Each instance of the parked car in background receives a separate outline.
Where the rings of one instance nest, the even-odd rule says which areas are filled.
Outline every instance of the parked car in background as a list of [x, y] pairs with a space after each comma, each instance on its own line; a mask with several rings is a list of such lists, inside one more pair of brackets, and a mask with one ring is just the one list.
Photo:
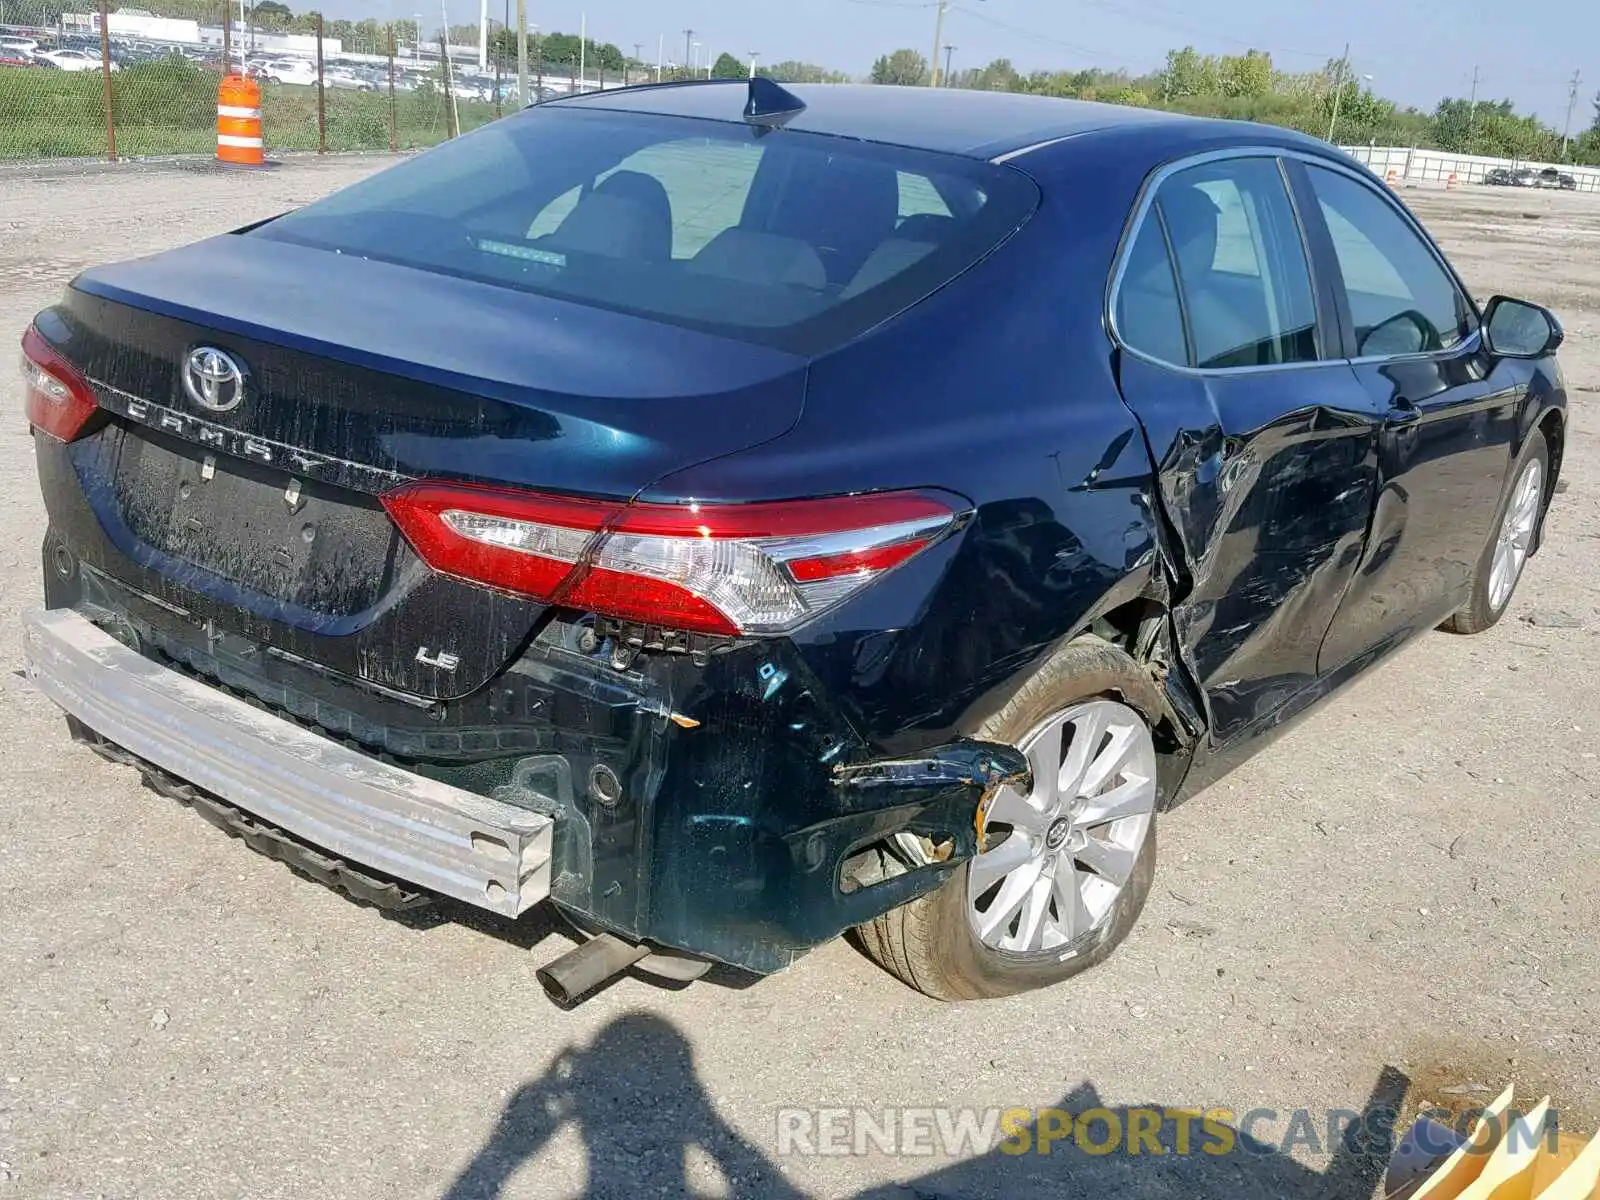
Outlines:
[[[40, 51], [34, 56], [60, 69], [68, 71], [84, 71], [101, 69], [102, 63], [100, 54], [72, 48], [54, 50]], [[111, 61], [108, 69], [116, 72], [119, 68], [115, 61]]]
[[1484, 182], [1493, 185], [1570, 190], [1577, 190], [1577, 179], [1572, 175], [1552, 166], [1539, 169], [1530, 167], [1493, 169], [1486, 176]]
[[280, 59], [263, 67], [263, 78], [269, 82], [304, 85], [314, 85], [317, 81], [317, 71], [314, 63], [303, 59]]
[[[43, 609], [24, 618], [28, 675], [69, 714], [73, 735], [277, 858], [370, 902], [405, 907], [437, 892], [511, 918], [548, 899], [591, 939], [540, 972], [552, 996], [568, 1002], [629, 966], [688, 979], [715, 960], [766, 974], [850, 928], [887, 972], [943, 999], [998, 997], [1062, 981], [1104, 959], [1130, 932], [1152, 887], [1162, 815], [1398, 648], [1439, 627], [1474, 634], [1500, 621], [1542, 536], [1567, 434], [1560, 323], [1541, 306], [1499, 295], [1481, 307], [1401, 200], [1335, 147], [1285, 129], [998, 92], [778, 84], [761, 79], [616, 89], [531, 106], [283, 216], [173, 251], [83, 272], [24, 335], [25, 402], [45, 504]], [[82, 785], [60, 795], [63, 810], [95, 803]], [[1385, 870], [1376, 854], [1350, 857], [1348, 872]]]
[[4, 56], [14, 59], [30, 59], [39, 49], [39, 43], [34, 39], [28, 38], [0, 37], [0, 56]]
[[[325, 67], [323, 79], [326, 86], [344, 90], [377, 91], [377, 84], [349, 66]], [[313, 68], [313, 82], [316, 74]]]

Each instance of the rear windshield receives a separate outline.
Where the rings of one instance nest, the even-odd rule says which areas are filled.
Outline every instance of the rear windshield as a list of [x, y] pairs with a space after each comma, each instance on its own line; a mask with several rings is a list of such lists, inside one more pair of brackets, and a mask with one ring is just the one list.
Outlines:
[[609, 112], [557, 105], [524, 110], [246, 233], [583, 302], [811, 354], [847, 340], [947, 283], [1015, 230], [1038, 203], [1033, 183], [1016, 170], [964, 158], [746, 124]]

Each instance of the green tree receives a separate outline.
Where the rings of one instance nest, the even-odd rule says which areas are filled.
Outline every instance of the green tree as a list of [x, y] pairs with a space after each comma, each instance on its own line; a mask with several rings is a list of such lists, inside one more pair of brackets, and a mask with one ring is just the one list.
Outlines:
[[713, 78], [724, 79], [736, 79], [745, 77], [749, 74], [748, 67], [729, 53], [723, 51], [712, 65], [711, 73]]
[[972, 69], [957, 73], [956, 86], [978, 90], [995, 91], [1020, 91], [1022, 78], [1009, 59], [1002, 58], [994, 60], [982, 68]]
[[1459, 153], [1493, 153], [1479, 148], [1488, 144], [1486, 131], [1495, 119], [1513, 117], [1512, 101], [1479, 101], [1475, 104], [1466, 100], [1446, 97], [1437, 105], [1433, 119], [1433, 139], [1440, 148]]
[[1257, 97], [1266, 95], [1272, 91], [1275, 78], [1270, 55], [1265, 52], [1251, 49], [1243, 56], [1223, 56], [1220, 60], [1218, 71], [1220, 91], [1223, 95], [1233, 97]]
[[1036, 71], [1024, 79], [1019, 79], [1014, 90], [1021, 91], [1031, 94], [1065, 98], [1084, 98], [1083, 92], [1091, 85], [1084, 72], [1060, 71]]
[[287, 29], [294, 15], [288, 5], [275, 0], [262, 0], [250, 10], [251, 24], [259, 29], [276, 32]]
[[842, 83], [849, 82], [849, 76], [842, 72], [837, 72], [816, 64], [793, 60], [785, 60], [771, 65], [758, 67], [757, 73], [779, 82], [820, 83]]
[[926, 85], [929, 80], [929, 70], [927, 61], [920, 53], [910, 49], [899, 49], [888, 55], [880, 57], [873, 65], [870, 78], [873, 84], [916, 86]]
[[1128, 84], [1112, 84], [1104, 88], [1096, 87], [1092, 89], [1094, 95], [1083, 97], [1105, 103], [1110, 103], [1141, 107], [1149, 106], [1151, 99], [1148, 92]]
[[1600, 165], [1600, 119], [1596, 124], [1580, 136], [1574, 143], [1571, 149], [1571, 158], [1574, 163], [1590, 165]]
[[1215, 96], [1221, 92], [1218, 64], [1214, 57], [1200, 55], [1192, 45], [1168, 52], [1165, 68], [1161, 74], [1162, 95], [1169, 99], [1192, 96]]
[[[589, 69], [601, 69], [610, 74], [620, 75], [627, 61], [619, 47], [611, 43], [603, 43], [590, 39], [585, 51], [578, 35], [558, 32], [541, 35], [528, 34], [530, 70], [537, 55], [541, 53], [545, 69], [559, 68], [563, 71], [577, 67], [581, 58]], [[491, 36], [492, 44], [501, 47], [509, 60], [514, 60], [516, 55], [516, 33], [513, 29], [494, 30]]]

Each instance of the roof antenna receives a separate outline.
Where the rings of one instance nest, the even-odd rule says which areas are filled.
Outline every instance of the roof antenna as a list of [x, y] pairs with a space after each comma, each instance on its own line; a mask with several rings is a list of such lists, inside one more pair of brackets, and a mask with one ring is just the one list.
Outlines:
[[753, 76], [749, 79], [748, 96], [743, 118], [750, 123], [770, 127], [781, 127], [791, 118], [806, 108], [804, 101], [771, 79], [763, 76]]

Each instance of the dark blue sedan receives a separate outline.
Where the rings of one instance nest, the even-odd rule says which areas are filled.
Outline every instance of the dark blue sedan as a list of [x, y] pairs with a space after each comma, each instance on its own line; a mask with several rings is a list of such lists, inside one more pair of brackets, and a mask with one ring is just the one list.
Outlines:
[[444, 896], [514, 918], [548, 898], [590, 938], [542, 974], [553, 996], [572, 1001], [627, 966], [684, 980], [716, 960], [764, 974], [851, 927], [888, 971], [940, 998], [993, 997], [1062, 980], [1105, 957], [1134, 924], [1152, 883], [1158, 817], [1341, 685], [1424, 630], [1480, 631], [1498, 621], [1539, 538], [1566, 436], [1559, 324], [1545, 309], [1500, 296], [1480, 307], [1412, 215], [1372, 175], [1323, 143], [1280, 129], [1031, 97], [931, 89], [783, 87], [760, 80], [633, 88], [538, 105], [277, 219], [148, 259], [86, 271], [25, 335], [27, 404], [50, 521], [43, 548], [46, 607], [26, 618], [29, 670], [85, 741], [260, 849], [367, 902], [401, 907]]

